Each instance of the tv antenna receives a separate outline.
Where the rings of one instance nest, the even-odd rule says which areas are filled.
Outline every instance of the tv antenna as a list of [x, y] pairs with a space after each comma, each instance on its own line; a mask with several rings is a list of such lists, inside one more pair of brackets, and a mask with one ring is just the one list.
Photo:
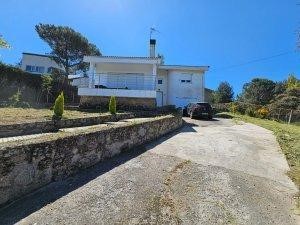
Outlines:
[[151, 27], [150, 30], [150, 39], [152, 39], [152, 34], [156, 32], [159, 33], [160, 33], [158, 30], [153, 27]]

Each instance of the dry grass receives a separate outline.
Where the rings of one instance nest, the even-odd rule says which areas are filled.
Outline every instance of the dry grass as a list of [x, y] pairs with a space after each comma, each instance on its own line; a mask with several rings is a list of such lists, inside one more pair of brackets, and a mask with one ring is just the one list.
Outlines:
[[[20, 123], [28, 122], [43, 121], [51, 120], [52, 119], [53, 111], [49, 109], [44, 109], [24, 108], [12, 108], [9, 107], [5, 108], [0, 108], [0, 125], [2, 125]], [[65, 110], [64, 112], [63, 119], [69, 119], [86, 117], [90, 117], [99, 116], [100, 114], [101, 113], [92, 112], [94, 113], [89, 112], [85, 112], [73, 110]]]

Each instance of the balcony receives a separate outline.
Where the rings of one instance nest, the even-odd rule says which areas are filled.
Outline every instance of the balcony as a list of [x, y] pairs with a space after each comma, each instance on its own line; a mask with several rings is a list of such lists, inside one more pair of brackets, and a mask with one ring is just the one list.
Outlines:
[[128, 97], [151, 98], [156, 98], [156, 76], [154, 75], [135, 74], [129, 73], [115, 74], [100, 74], [98, 73], [88, 79], [90, 79], [89, 87], [86, 80], [87, 78], [81, 78], [77, 79], [76, 83], [78, 87], [78, 95], [95, 96], [109, 96]]

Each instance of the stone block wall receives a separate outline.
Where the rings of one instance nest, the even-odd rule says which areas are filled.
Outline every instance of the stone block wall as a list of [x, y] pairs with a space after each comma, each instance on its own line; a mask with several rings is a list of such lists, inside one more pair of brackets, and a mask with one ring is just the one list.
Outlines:
[[86, 126], [94, 125], [106, 122], [112, 122], [124, 119], [134, 118], [134, 113], [119, 113], [115, 115], [108, 114], [104, 115], [100, 115], [96, 117], [91, 117], [72, 119], [64, 119], [57, 121], [52, 120], [46, 121], [36, 122], [24, 123], [5, 125], [0, 125], [0, 138], [32, 134], [51, 132], [54, 132], [62, 128]]
[[5, 143], [0, 146], [0, 205], [3, 205], [19, 197], [45, 185], [52, 181], [62, 179], [70, 175], [75, 173], [82, 168], [86, 168], [122, 152], [155, 139], [182, 126], [182, 119], [180, 114], [176, 114], [153, 118], [149, 118], [142, 122], [129, 122], [112, 125], [87, 131], [80, 131], [72, 134], [59, 132], [45, 138], [40, 138], [29, 140], [24, 140], [19, 142]]
[[[135, 110], [154, 109], [156, 106], [156, 99], [154, 98], [138, 98], [120, 97], [116, 97], [117, 104], [117, 108], [119, 109], [126, 110]], [[100, 96], [80, 96], [80, 107], [83, 108], [92, 108], [97, 107], [104, 108], [108, 108], [108, 105], [110, 97]]]

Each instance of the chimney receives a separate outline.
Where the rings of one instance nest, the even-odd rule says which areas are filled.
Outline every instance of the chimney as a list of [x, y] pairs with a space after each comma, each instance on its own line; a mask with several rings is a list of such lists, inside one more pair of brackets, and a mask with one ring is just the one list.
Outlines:
[[152, 58], [156, 57], [155, 56], [155, 50], [156, 40], [154, 39], [150, 39], [150, 55], [148, 55]]

